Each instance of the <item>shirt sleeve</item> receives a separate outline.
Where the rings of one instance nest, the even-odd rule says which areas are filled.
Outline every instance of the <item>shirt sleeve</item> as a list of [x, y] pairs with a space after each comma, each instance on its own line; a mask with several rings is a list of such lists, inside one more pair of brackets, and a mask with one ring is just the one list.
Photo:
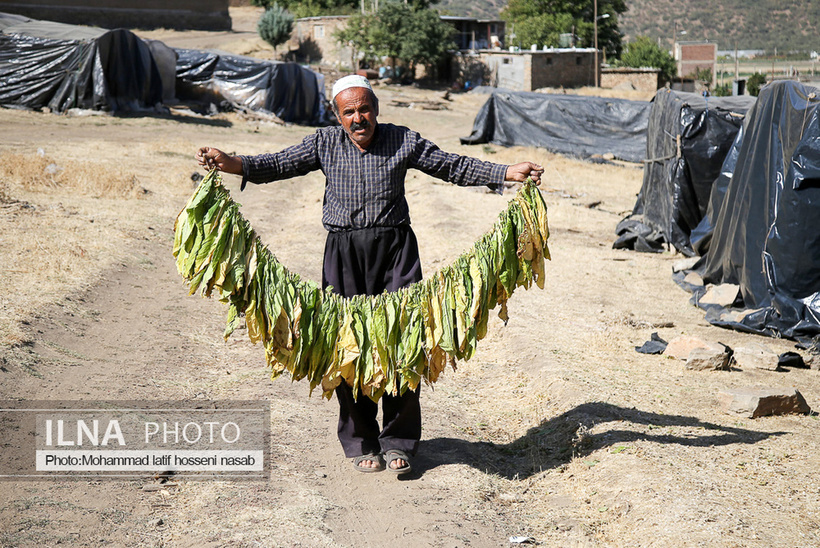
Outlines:
[[321, 168], [319, 157], [318, 146], [319, 136], [317, 132], [305, 137], [301, 143], [284, 149], [276, 153], [268, 153], [254, 156], [238, 155], [242, 162], [243, 176], [240, 189], [244, 191], [247, 181], [257, 184], [270, 182], [303, 175]]
[[410, 160], [410, 166], [430, 175], [461, 186], [476, 186], [483, 185], [500, 194], [503, 192], [504, 182], [508, 166], [480, 160], [470, 157], [445, 152], [432, 142], [423, 138], [417, 132], [410, 132], [415, 141]]

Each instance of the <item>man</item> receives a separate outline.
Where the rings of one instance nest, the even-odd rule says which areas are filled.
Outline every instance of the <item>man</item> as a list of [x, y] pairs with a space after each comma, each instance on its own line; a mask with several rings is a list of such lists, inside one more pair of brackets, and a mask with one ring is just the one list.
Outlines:
[[[231, 156], [211, 147], [201, 147], [195, 156], [201, 165], [242, 176], [242, 190], [247, 182], [262, 183], [288, 178], [321, 169], [326, 177], [322, 222], [328, 231], [323, 264], [323, 287], [332, 286], [334, 291], [345, 297], [361, 294], [373, 295], [395, 291], [422, 279], [417, 242], [410, 225], [409, 212], [404, 192], [405, 175], [408, 168], [418, 169], [430, 175], [461, 185], [485, 185], [501, 192], [504, 180], [523, 181], [530, 177], [540, 184], [541, 167], [530, 162], [507, 166], [443, 152], [434, 144], [408, 128], [376, 122], [379, 111], [378, 100], [366, 78], [354, 75], [337, 80], [332, 89], [332, 109], [341, 126], [321, 128], [298, 144], [278, 153], [255, 156]], [[352, 388], [343, 383], [335, 390], [340, 407], [338, 435], [346, 457], [354, 459], [354, 467], [361, 472], [376, 472], [387, 468], [399, 474], [411, 471], [410, 457], [416, 453], [421, 434], [421, 417], [418, 390], [395, 396], [385, 394], [382, 398], [383, 425], [380, 429], [377, 420], [378, 405], [365, 396], [354, 398]]]

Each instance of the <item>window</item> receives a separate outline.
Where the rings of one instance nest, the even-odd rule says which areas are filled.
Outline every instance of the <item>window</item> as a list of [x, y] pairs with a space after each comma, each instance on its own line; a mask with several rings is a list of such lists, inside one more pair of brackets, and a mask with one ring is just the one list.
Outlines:
[[313, 29], [314, 38], [319, 39], [324, 38], [324, 26], [322, 25], [315, 25]]
[[553, 58], [551, 57], [546, 57], [545, 62], [546, 65], [552, 65], [553, 63]]
[[576, 56], [576, 65], [581, 65], [582, 63], [582, 57], [580, 56]]

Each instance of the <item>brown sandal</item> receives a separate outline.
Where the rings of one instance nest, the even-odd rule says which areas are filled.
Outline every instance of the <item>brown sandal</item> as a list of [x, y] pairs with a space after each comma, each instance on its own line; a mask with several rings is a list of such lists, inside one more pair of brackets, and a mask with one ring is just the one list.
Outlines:
[[[384, 455], [386, 462], [386, 468], [396, 474], [403, 474], [411, 472], [412, 468], [410, 463], [410, 459], [406, 452], [396, 449], [386, 450]], [[389, 465], [398, 460], [403, 460], [407, 463], [406, 466], [399, 468], [394, 468]]]
[[[371, 453], [370, 454], [362, 455], [355, 457], [353, 463], [355, 469], [361, 472], [366, 473], [379, 472], [384, 470], [385, 468], [384, 462], [380, 454]], [[374, 468], [374, 467], [363, 466], [362, 462], [368, 460], [378, 462], [379, 466]]]

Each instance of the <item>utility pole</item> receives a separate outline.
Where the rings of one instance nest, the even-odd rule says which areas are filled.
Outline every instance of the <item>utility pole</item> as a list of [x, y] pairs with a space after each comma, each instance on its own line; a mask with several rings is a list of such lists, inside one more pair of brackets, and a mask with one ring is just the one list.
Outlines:
[[593, 0], [594, 10], [593, 16], [594, 24], [594, 85], [597, 89], [599, 85], [599, 79], [598, 74], [599, 68], [598, 61], [598, 42], [597, 11], [597, 0]]
[[735, 41], [734, 55], [735, 59], [735, 81], [739, 81], [739, 63], [738, 56], [737, 41]]

